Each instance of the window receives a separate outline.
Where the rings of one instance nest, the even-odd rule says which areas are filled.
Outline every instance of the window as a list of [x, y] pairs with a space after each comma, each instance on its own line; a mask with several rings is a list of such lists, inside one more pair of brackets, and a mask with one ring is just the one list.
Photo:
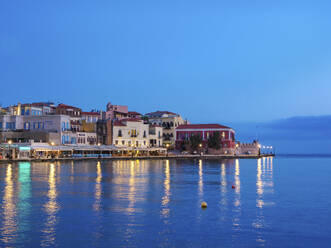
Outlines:
[[118, 130], [118, 137], [122, 137], [122, 130]]
[[29, 130], [30, 128], [30, 124], [27, 122], [24, 123], [24, 128], [25, 130]]
[[6, 122], [6, 129], [13, 130], [15, 129], [15, 122]]
[[144, 131], [143, 136], [143, 138], [146, 138], [146, 131]]
[[143, 145], [146, 145], [146, 141], [142, 142], [145, 144]]
[[137, 140], [136, 142], [136, 146], [138, 147], [139, 146], [139, 142]]
[[224, 140], [225, 136], [225, 132], [222, 132], [222, 137]]
[[122, 144], [123, 145], [125, 145], [125, 141], [123, 139]]
[[115, 140], [115, 144], [118, 145], [118, 140]]

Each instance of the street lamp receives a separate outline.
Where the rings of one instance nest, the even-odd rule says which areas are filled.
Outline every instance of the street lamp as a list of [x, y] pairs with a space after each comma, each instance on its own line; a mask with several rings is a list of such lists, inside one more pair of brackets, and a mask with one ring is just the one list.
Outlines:
[[10, 148], [11, 143], [12, 145], [12, 140], [9, 140], [8, 143], [9, 155], [9, 159], [13, 158], [12, 157], [12, 152]]
[[167, 152], [166, 155], [168, 158], [168, 150], [170, 145], [168, 144], [166, 144], [167, 151], [166, 149]]
[[53, 152], [54, 154], [53, 148], [55, 144], [54, 142], [51, 142], [51, 152], [52, 150], [51, 154], [51, 158], [55, 157], [54, 156]]
[[134, 155], [134, 144], [132, 143], [131, 145], [132, 149], [132, 159]]
[[199, 145], [200, 151], [200, 157], [202, 154], [202, 149], [201, 151], [202, 146], [201, 142]]

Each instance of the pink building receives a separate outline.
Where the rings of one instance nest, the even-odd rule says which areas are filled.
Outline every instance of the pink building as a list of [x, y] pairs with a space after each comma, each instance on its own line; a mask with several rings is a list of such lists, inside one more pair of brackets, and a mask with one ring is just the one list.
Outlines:
[[118, 119], [121, 119], [120, 115], [126, 118], [128, 115], [128, 106], [122, 105], [112, 105], [110, 102], [107, 104], [106, 119], [115, 120], [117, 115]]
[[189, 124], [185, 125], [181, 125], [176, 128], [176, 148], [178, 149], [181, 147], [182, 143], [188, 141], [191, 136], [194, 135], [199, 135], [202, 139], [202, 143], [204, 147], [205, 147], [208, 141], [209, 137], [215, 133], [215, 132], [219, 132], [219, 135], [221, 143], [221, 147], [224, 148], [235, 148], [235, 132], [232, 128], [225, 126], [224, 126], [217, 124]]

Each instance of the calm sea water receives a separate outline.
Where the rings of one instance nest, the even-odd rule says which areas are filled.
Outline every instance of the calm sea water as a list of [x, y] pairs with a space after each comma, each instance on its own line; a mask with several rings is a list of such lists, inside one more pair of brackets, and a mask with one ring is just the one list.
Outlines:
[[[46, 163], [32, 163], [0, 164], [0, 247], [199, 247], [331, 247], [331, 157], [277, 157], [254, 160], [183, 160], [179, 161], [155, 160]], [[203, 200], [209, 204], [206, 210], [201, 209], [200, 205]]]

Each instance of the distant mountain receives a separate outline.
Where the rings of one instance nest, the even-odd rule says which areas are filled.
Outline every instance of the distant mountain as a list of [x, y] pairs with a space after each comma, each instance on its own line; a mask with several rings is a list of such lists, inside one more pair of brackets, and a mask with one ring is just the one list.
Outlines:
[[304, 130], [308, 131], [309, 130], [314, 132], [319, 131], [326, 131], [331, 132], [331, 115], [326, 115], [324, 116], [303, 116], [293, 117], [285, 119], [276, 120], [268, 123], [261, 124], [261, 126], [265, 127], [265, 128], [289, 130], [293, 130], [300, 131]]

